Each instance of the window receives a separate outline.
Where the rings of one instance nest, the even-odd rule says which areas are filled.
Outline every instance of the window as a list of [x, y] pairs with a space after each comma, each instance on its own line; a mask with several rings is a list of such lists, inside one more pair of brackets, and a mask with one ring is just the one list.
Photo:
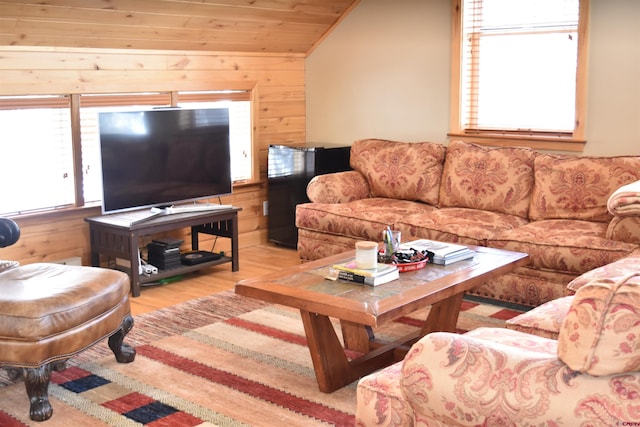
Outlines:
[[236, 100], [214, 100], [206, 101], [201, 99], [203, 95], [186, 92], [184, 93], [178, 93], [178, 106], [182, 106], [192, 108], [229, 108], [229, 118], [231, 149], [231, 172], [233, 181], [245, 181], [251, 179], [252, 164], [250, 160], [252, 151], [251, 134], [251, 104], [248, 98], [248, 93], [244, 92], [229, 92], [236, 95]]
[[152, 93], [17, 97], [0, 97], [0, 141], [2, 141], [3, 159], [8, 159], [0, 170], [0, 182], [8, 184], [0, 197], [0, 215], [39, 212], [62, 208], [77, 207], [100, 202], [102, 193], [98, 127], [98, 111], [144, 109], [156, 107], [185, 106], [197, 108], [230, 108], [230, 135], [233, 182], [251, 180], [253, 167], [250, 93], [245, 91], [227, 92]]
[[0, 105], [0, 138], [2, 150], [2, 167], [0, 167], [0, 182], [4, 185], [0, 199], [0, 214], [23, 211], [33, 211], [71, 206], [74, 202], [75, 187], [71, 138], [70, 97], [51, 97], [14, 97], [7, 100], [11, 107]]
[[[574, 149], [581, 149], [584, 130], [584, 111], [586, 32], [588, 0], [460, 0], [453, 2], [462, 6], [454, 8], [454, 25], [459, 39], [453, 41], [453, 63], [451, 136], [481, 142], [483, 138], [510, 140], [519, 144], [550, 148]], [[566, 147], [577, 142], [578, 147]]]
[[155, 107], [171, 107], [171, 95], [167, 93], [145, 93], [141, 94], [80, 95], [80, 129], [82, 153], [83, 195], [85, 203], [100, 202], [102, 197], [101, 178], [101, 166], [99, 133], [98, 128], [98, 113], [102, 111], [119, 111], [149, 109]]

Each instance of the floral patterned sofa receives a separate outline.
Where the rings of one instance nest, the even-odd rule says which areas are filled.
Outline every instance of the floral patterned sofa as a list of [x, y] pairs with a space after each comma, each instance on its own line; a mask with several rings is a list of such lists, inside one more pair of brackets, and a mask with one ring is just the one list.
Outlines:
[[560, 327], [557, 340], [503, 328], [480, 328], [462, 335], [441, 332], [429, 334], [413, 345], [404, 360], [363, 378], [358, 382], [357, 395], [356, 426], [363, 426], [595, 426], [639, 425], [640, 419], [640, 271], [636, 270], [624, 276], [595, 279], [579, 288], [573, 297]]
[[594, 280], [603, 280], [625, 276], [629, 274], [640, 272], [640, 249], [629, 256], [590, 271], [573, 280], [567, 285], [568, 295], [545, 303], [533, 309], [507, 320], [505, 326], [511, 329], [557, 340], [560, 328], [575, 298], [574, 294], [578, 289]]
[[420, 238], [499, 248], [529, 253], [531, 264], [479, 286], [472, 292], [484, 297], [534, 306], [566, 295], [566, 285], [579, 275], [627, 256], [640, 246], [640, 213], [637, 209], [613, 215], [606, 208], [611, 195], [621, 187], [640, 180], [640, 156], [580, 157], [547, 154], [524, 148], [486, 147], [453, 140], [448, 146], [427, 142], [413, 143], [368, 139], [354, 142], [351, 148], [351, 165], [354, 170], [317, 176], [306, 187], [310, 202], [296, 207], [296, 225], [298, 229], [298, 252], [302, 261], [311, 260], [352, 249], [357, 240], [381, 241], [381, 232], [388, 226], [401, 232], [403, 241]]

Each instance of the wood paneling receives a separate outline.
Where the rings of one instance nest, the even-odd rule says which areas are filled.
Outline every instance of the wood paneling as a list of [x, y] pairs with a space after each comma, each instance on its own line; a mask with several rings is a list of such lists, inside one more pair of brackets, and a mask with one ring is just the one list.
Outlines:
[[[235, 187], [233, 195], [223, 198], [221, 202], [242, 207], [239, 217], [240, 247], [247, 247], [266, 242], [267, 219], [262, 214], [262, 203], [267, 196], [266, 179], [268, 146], [272, 144], [299, 145], [305, 141], [305, 57], [360, 0], [6, 0], [0, 0], [0, 95], [32, 95], [240, 89], [252, 91], [254, 103], [254, 153], [256, 157], [254, 182]], [[23, 236], [16, 245], [3, 249], [0, 255], [2, 259], [14, 259], [24, 263], [57, 260], [75, 256], [81, 256], [85, 265], [89, 263], [88, 227], [83, 218], [101, 214], [98, 207], [18, 217]], [[188, 229], [176, 233], [189, 241]]]
[[357, 4], [358, 0], [123, 0], [1, 0], [0, 5], [0, 45], [13, 46], [45, 46], [90, 48], [194, 50], [236, 52], [307, 53]]
[[[294, 145], [305, 141], [304, 57], [300, 55], [278, 55], [258, 54], [250, 55], [191, 52], [108, 50], [92, 49], [0, 47], [0, 95], [10, 95], [130, 92], [153, 91], [245, 89], [253, 91], [254, 107], [254, 148], [257, 155], [258, 173], [254, 182], [234, 187], [233, 195], [222, 198], [222, 203], [235, 205], [244, 209], [239, 213], [240, 246], [245, 247], [265, 243], [267, 239], [267, 218], [262, 215], [262, 202], [267, 199], [266, 173], [269, 144]], [[89, 248], [88, 227], [83, 218], [100, 214], [99, 208], [86, 208], [52, 214], [43, 214], [17, 218], [22, 230], [22, 237], [16, 245], [1, 250], [0, 258], [17, 260], [23, 263], [64, 259], [73, 256], [81, 256], [84, 264], [89, 264]], [[182, 236], [186, 242], [190, 241], [188, 230], [184, 230], [175, 237]]]

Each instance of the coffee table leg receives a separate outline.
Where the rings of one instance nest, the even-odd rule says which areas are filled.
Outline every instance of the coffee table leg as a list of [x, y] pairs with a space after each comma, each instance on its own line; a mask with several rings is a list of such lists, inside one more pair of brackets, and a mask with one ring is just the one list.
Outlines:
[[426, 335], [432, 332], [436, 332], [440, 331], [445, 332], [456, 332], [456, 326], [463, 298], [463, 294], [459, 293], [439, 302], [433, 304], [429, 312], [428, 316], [422, 329], [422, 336]]
[[332, 392], [352, 382], [349, 363], [339, 339], [336, 334], [329, 317], [309, 312], [304, 310], [300, 310], [302, 320], [316, 376], [320, 391], [327, 393]]
[[375, 337], [372, 328], [368, 326], [359, 325], [351, 322], [340, 320], [344, 344], [344, 348], [356, 351], [363, 353], [367, 353], [371, 350], [370, 343]]

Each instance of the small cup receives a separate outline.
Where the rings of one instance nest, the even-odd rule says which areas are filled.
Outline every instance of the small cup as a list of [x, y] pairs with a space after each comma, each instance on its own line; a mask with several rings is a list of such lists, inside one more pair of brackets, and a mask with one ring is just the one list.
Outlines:
[[401, 240], [401, 232], [398, 230], [384, 230], [383, 233], [384, 250], [384, 254], [385, 258], [390, 258], [399, 248]]
[[356, 252], [355, 261], [357, 269], [375, 269], [377, 266], [378, 258], [377, 260], [378, 245], [376, 242], [368, 241], [360, 241], [355, 243]]

